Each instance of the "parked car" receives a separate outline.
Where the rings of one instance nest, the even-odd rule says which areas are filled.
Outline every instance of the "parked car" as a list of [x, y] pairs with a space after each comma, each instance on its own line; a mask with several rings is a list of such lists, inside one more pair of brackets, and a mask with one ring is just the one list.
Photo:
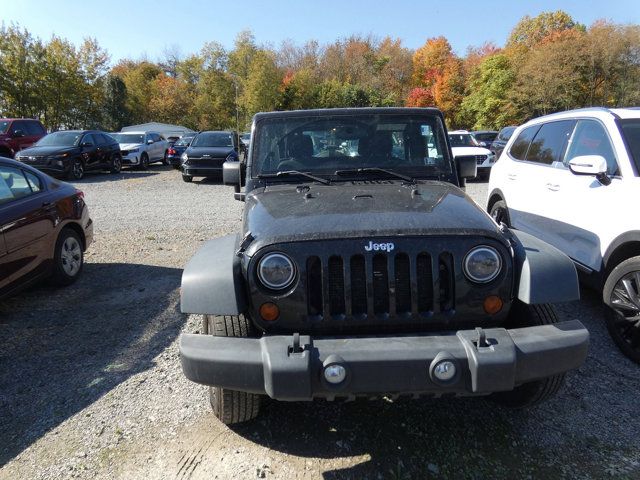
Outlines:
[[84, 253], [91, 243], [93, 236], [93, 224], [82, 192], [70, 185], [52, 178], [43, 173], [20, 162], [0, 157], [0, 298], [4, 298], [42, 279], [49, 278], [57, 285], [68, 285], [77, 280], [83, 269]]
[[21, 118], [17, 119], [5, 118], [0, 120], [0, 156], [10, 158], [14, 158], [16, 153], [21, 150], [30, 147], [41, 138], [46, 135], [46, 130], [39, 120]]
[[640, 110], [592, 108], [565, 112], [535, 119], [517, 129], [492, 173], [489, 187], [488, 210], [496, 220], [536, 236], [567, 254], [574, 262], [584, 282], [601, 290], [607, 313], [607, 324], [612, 337], [624, 353], [636, 362], [640, 362], [640, 217], [636, 208], [640, 184]]
[[182, 177], [185, 182], [192, 182], [194, 176], [207, 177], [221, 177], [223, 165], [224, 161], [238, 161], [238, 147], [235, 133], [228, 131], [204, 131], [198, 133], [193, 139], [188, 147], [181, 156], [181, 163]]
[[449, 131], [449, 139], [454, 158], [463, 157], [473, 157], [477, 165], [477, 176], [481, 178], [487, 178], [491, 168], [495, 160], [494, 154], [488, 149], [480, 146], [474, 137], [466, 130]]
[[[234, 196], [245, 204], [240, 232], [206, 242], [185, 267], [181, 288], [182, 312], [204, 314], [201, 334], [182, 334], [180, 352], [183, 371], [190, 380], [210, 386], [210, 401], [216, 416], [227, 425], [255, 418], [264, 396], [289, 401], [371, 398], [389, 395], [431, 396], [488, 395], [507, 405], [524, 407], [544, 400], [558, 392], [566, 372], [582, 364], [587, 354], [589, 332], [577, 320], [559, 323], [550, 304], [579, 298], [576, 269], [566, 255], [532, 236], [500, 226], [459, 188], [463, 179], [476, 176], [476, 160], [465, 156], [454, 159], [447, 141], [444, 117], [438, 109], [408, 108], [367, 108], [259, 113], [253, 119], [254, 140], [247, 163], [231, 161], [224, 162], [223, 182], [237, 188], [246, 170], [245, 189]], [[345, 142], [358, 143], [358, 155], [343, 154], [339, 147]]]
[[83, 178], [86, 171], [108, 170], [112, 173], [120, 172], [122, 165], [122, 159], [118, 143], [110, 136], [103, 132], [91, 130], [69, 130], [52, 133], [40, 139], [35, 145], [20, 152], [16, 155], [16, 159], [37, 169], [55, 176], [63, 176], [69, 179], [78, 180]]
[[168, 157], [168, 153], [169, 143], [159, 133], [153, 132], [127, 132], [112, 133], [111, 135], [119, 144], [122, 155], [123, 165], [127, 165], [136, 166], [142, 169], [147, 169], [151, 163], [161, 162], [166, 165], [170, 164]]
[[501, 129], [497, 136], [491, 144], [489, 148], [494, 154], [496, 162], [499, 159], [505, 146], [509, 140], [515, 130], [518, 126], [508, 126]]
[[188, 135], [177, 139], [173, 145], [168, 148], [167, 153], [167, 158], [171, 165], [176, 169], [180, 167], [182, 155], [189, 145], [194, 137], [193, 135]]
[[471, 133], [477, 141], [478, 145], [485, 148], [489, 148], [492, 143], [498, 135], [497, 131], [484, 130], [482, 131], [475, 131], [471, 132]]

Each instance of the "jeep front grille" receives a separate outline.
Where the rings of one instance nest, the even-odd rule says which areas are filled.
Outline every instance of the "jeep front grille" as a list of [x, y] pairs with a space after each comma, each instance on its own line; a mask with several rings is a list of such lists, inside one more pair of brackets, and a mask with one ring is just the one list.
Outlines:
[[392, 254], [380, 253], [370, 256], [358, 254], [345, 258], [335, 255], [329, 256], [324, 265], [321, 257], [313, 256], [307, 259], [306, 283], [307, 287], [307, 308], [309, 316], [324, 318], [328, 316], [336, 319], [348, 317], [363, 318], [387, 318], [391, 316], [409, 316], [413, 314], [429, 316], [436, 312], [450, 312], [455, 308], [455, 279], [453, 257], [450, 253], [443, 252], [434, 259], [430, 254], [422, 252], [413, 257], [403, 253]]

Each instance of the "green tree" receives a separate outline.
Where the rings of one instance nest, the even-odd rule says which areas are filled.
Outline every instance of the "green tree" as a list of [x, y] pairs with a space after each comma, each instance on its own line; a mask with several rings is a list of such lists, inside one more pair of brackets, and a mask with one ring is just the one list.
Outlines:
[[118, 131], [124, 126], [130, 124], [130, 115], [126, 105], [127, 93], [126, 86], [123, 80], [119, 77], [115, 75], [110, 74], [105, 78], [104, 85], [104, 97], [103, 117], [102, 124], [105, 129], [109, 131]]
[[248, 77], [245, 83], [243, 95], [243, 103], [247, 113], [251, 116], [257, 112], [274, 110], [278, 104], [279, 96], [279, 87], [281, 83], [281, 75], [276, 65], [274, 55], [266, 50], [259, 50], [254, 56], [249, 66]]

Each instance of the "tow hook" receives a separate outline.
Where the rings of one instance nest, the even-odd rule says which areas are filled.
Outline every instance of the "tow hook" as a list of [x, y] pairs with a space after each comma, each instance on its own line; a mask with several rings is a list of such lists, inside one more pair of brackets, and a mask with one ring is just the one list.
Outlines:
[[294, 354], [298, 354], [303, 353], [304, 349], [304, 347], [300, 345], [300, 334], [296, 332], [296, 333], [293, 334], [293, 340], [292, 345], [289, 346], [289, 355]]

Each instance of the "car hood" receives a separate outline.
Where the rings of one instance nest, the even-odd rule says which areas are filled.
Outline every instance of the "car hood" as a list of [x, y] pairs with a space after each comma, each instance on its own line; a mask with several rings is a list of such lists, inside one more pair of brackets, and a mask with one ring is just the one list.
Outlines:
[[489, 155], [493, 153], [489, 149], [482, 147], [452, 147], [451, 149], [454, 157], [462, 156], [475, 155]]
[[223, 158], [230, 154], [230, 153], [234, 151], [233, 147], [190, 147], [185, 151], [189, 157], [199, 157], [208, 156], [212, 158]]
[[262, 246], [283, 242], [328, 239], [390, 236], [457, 235], [476, 234], [490, 236], [505, 242], [497, 223], [460, 189], [450, 184], [436, 181], [423, 182], [416, 186], [404, 185], [400, 182], [385, 180], [381, 181], [357, 181], [328, 185], [300, 185], [292, 184], [269, 186], [255, 190], [247, 195], [243, 221], [243, 233], [250, 232], [255, 239], [246, 253], [250, 255]]
[[128, 150], [136, 148], [139, 148], [143, 146], [143, 144], [139, 143], [121, 143], [120, 142], [119, 147], [121, 150]]
[[18, 153], [20, 157], [29, 156], [47, 156], [65, 153], [71, 153], [76, 151], [80, 148], [76, 147], [60, 146], [34, 146], [22, 150]]

